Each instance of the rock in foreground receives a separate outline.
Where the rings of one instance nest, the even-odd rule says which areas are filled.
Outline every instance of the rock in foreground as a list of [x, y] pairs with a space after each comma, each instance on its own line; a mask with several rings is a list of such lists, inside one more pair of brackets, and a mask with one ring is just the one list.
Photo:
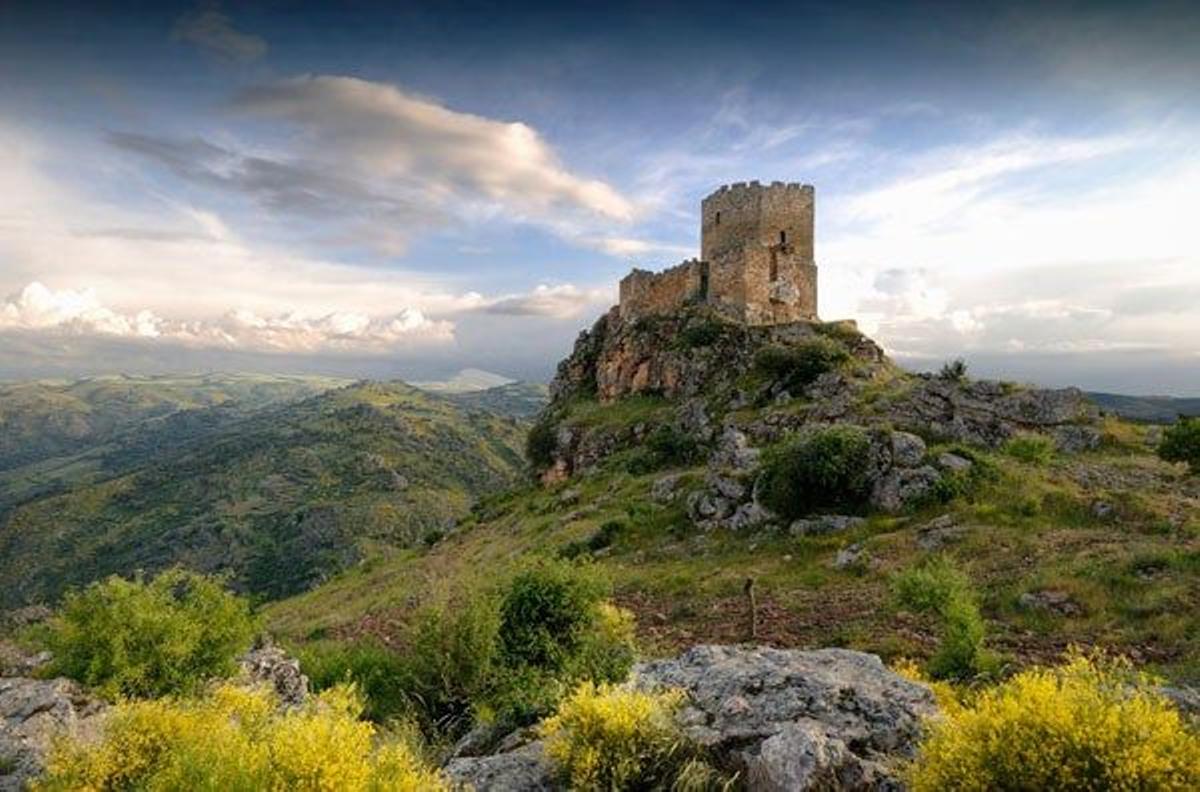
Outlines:
[[[804, 790], [882, 790], [899, 788], [895, 765], [915, 752], [921, 720], [937, 711], [933, 696], [927, 688], [894, 674], [874, 655], [839, 649], [809, 651], [698, 645], [677, 658], [642, 664], [635, 669], [633, 685], [652, 688], [679, 688], [687, 692], [690, 701], [679, 714], [679, 723], [688, 736], [708, 748], [717, 764], [738, 773], [748, 789], [764, 792], [800, 792]], [[493, 756], [452, 760], [446, 770], [456, 781], [474, 784], [478, 790], [517, 791], [558, 789], [537, 742]]]

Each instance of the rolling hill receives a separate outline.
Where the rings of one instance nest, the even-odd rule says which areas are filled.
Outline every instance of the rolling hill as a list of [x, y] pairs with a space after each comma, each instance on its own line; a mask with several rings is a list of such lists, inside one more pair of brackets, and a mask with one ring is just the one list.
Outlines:
[[[254, 410], [209, 407], [181, 412], [177, 401], [143, 398], [152, 417], [121, 431], [115, 418], [94, 434], [110, 442], [85, 454], [86, 475], [60, 482], [59, 491], [26, 499], [0, 517], [0, 607], [55, 599], [66, 587], [85, 583], [108, 574], [158, 569], [178, 562], [197, 569], [229, 572], [236, 586], [268, 599], [300, 591], [364, 557], [368, 547], [382, 553], [430, 540], [460, 517], [479, 496], [513, 482], [525, 467], [520, 451], [527, 426], [520, 421], [488, 410], [469, 408], [401, 383], [360, 383], [277, 405], [257, 391], [267, 405]], [[63, 440], [58, 449], [83, 440]]]

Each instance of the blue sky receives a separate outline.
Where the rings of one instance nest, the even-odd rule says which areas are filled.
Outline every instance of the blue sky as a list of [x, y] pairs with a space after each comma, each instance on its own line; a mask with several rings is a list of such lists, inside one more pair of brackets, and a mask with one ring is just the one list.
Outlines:
[[0, 3], [0, 377], [210, 369], [259, 369], [427, 379], [472, 366], [524, 378], [547, 378], [578, 332], [614, 301], [616, 281], [633, 265], [659, 269], [698, 252], [698, 200], [721, 183], [751, 179], [803, 181], [816, 185], [822, 317], [854, 317], [904, 363], [923, 369], [962, 355], [980, 375], [1133, 392], [1200, 393], [1200, 134], [1200, 11], [1195, 4], [687, 4], [297, 3]]

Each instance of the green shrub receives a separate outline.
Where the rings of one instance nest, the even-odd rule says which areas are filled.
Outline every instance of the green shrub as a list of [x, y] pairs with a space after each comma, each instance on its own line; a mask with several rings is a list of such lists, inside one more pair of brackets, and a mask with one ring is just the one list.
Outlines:
[[1182, 418], [1164, 431], [1163, 438], [1158, 448], [1158, 455], [1164, 460], [1170, 462], [1186, 462], [1192, 474], [1200, 474], [1200, 416], [1190, 418]]
[[675, 690], [654, 693], [583, 682], [560, 706], [556, 714], [540, 724], [538, 731], [545, 743], [545, 750], [562, 781], [573, 790], [697, 790], [722, 788], [728, 784], [704, 760], [703, 751], [684, 736], [673, 717], [683, 701], [683, 693]]
[[130, 581], [114, 576], [66, 596], [59, 612], [50, 620], [45, 641], [54, 656], [54, 670], [95, 689], [107, 697], [149, 697], [192, 692], [208, 678], [230, 676], [236, 669], [235, 657], [247, 648], [258, 627], [246, 600], [225, 590], [220, 580], [179, 569], [164, 571], [147, 584], [140, 576]]
[[763, 504], [787, 518], [798, 518], [821, 508], [856, 508], [866, 499], [870, 442], [866, 432], [858, 427], [841, 425], [808, 432], [768, 450], [765, 455], [758, 485]]
[[1053, 458], [1055, 451], [1055, 443], [1049, 436], [1030, 432], [1023, 432], [1017, 434], [1004, 443], [1003, 449], [1004, 453], [1026, 463], [1038, 465], [1045, 465]]
[[554, 461], [553, 454], [557, 446], [557, 421], [547, 414], [538, 419], [530, 429], [526, 439], [525, 453], [527, 461], [537, 469], [543, 469], [549, 467]]
[[498, 640], [500, 621], [496, 598], [486, 594], [479, 594], [449, 606], [429, 606], [418, 612], [405, 636], [400, 665], [395, 670], [395, 683], [407, 708], [406, 714], [414, 718], [425, 734], [433, 738], [456, 737], [466, 732], [472, 724], [477, 706], [493, 694], [501, 665]]
[[899, 604], [916, 612], [937, 614], [942, 624], [942, 633], [937, 652], [930, 661], [928, 671], [935, 679], [968, 678], [995, 670], [995, 658], [984, 649], [985, 623], [980, 613], [976, 595], [967, 576], [949, 558], [936, 556], [919, 565], [900, 572], [892, 581], [894, 595]]
[[850, 321], [819, 322], [812, 327], [816, 332], [826, 337], [834, 339], [847, 347], [851, 347], [859, 343], [863, 338], [862, 334], [854, 323]]
[[1043, 790], [1050, 792], [1073, 790], [1200, 790], [1200, 736], [1183, 722], [1177, 710], [1124, 664], [1076, 656], [1061, 668], [1036, 668], [1023, 672], [995, 688], [984, 691], [966, 706], [947, 706], [941, 718], [929, 721], [928, 733], [906, 774], [909, 788], [917, 792], [948, 790]]
[[562, 668], [594, 621], [598, 606], [609, 594], [608, 582], [599, 574], [599, 570], [562, 561], [542, 561], [515, 576], [503, 595], [500, 608], [500, 642], [504, 660], [510, 666], [529, 665], [552, 671]]
[[400, 739], [380, 739], [371, 723], [359, 720], [359, 704], [352, 688], [329, 689], [300, 707], [283, 710], [269, 690], [250, 690], [224, 685], [200, 700], [163, 699], [120, 703], [106, 716], [99, 740], [64, 740], [56, 742], [48, 758], [46, 775], [32, 787], [41, 791], [112, 790], [361, 790], [365, 792], [449, 792], [450, 785], [438, 771], [423, 764], [417, 752]]
[[812, 382], [822, 374], [837, 369], [851, 358], [844, 344], [832, 338], [819, 336], [793, 345], [769, 345], [758, 350], [754, 357], [754, 366], [761, 373], [791, 389], [800, 388]]
[[352, 681], [365, 693], [367, 715], [379, 723], [399, 718], [414, 721], [428, 738], [437, 741], [458, 738], [481, 716], [513, 728], [530, 724], [553, 709], [562, 695], [581, 680], [616, 681], [625, 678], [634, 660], [634, 633], [632, 615], [606, 602], [609, 586], [597, 569], [561, 561], [542, 561], [526, 568], [495, 589], [482, 590], [451, 604], [428, 606], [419, 610], [400, 639], [403, 648], [394, 653], [379, 646], [318, 647], [302, 657], [317, 687]]
[[693, 464], [702, 457], [702, 445], [693, 437], [682, 430], [670, 424], [660, 424], [646, 438], [644, 443], [631, 454], [625, 465], [627, 471], [634, 475], [643, 475], [666, 467]]
[[968, 366], [963, 359], [957, 358], [943, 365], [938, 374], [938, 378], [946, 381], [960, 383], [967, 381]]
[[376, 723], [384, 723], [402, 716], [410, 711], [409, 700], [402, 685], [405, 675], [406, 663], [401, 655], [374, 641], [365, 640], [351, 643], [328, 642], [304, 646], [297, 654], [304, 672], [308, 677], [313, 690], [318, 692], [345, 684], [352, 684], [363, 698], [363, 716]]
[[690, 323], [680, 332], [679, 341], [686, 348], [693, 348], [708, 347], [720, 340], [725, 331], [725, 324], [716, 320], [708, 319], [702, 321]]

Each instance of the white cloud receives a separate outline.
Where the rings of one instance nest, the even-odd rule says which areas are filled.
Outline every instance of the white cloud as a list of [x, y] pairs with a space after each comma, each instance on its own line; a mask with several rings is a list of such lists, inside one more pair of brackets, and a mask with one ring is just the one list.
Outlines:
[[172, 31], [172, 38], [189, 42], [221, 58], [232, 61], [248, 62], [260, 59], [267, 52], [267, 43], [262, 37], [235, 29], [230, 18], [214, 4], [185, 14], [177, 22]]
[[699, 252], [696, 248], [680, 245], [636, 238], [612, 236], [600, 236], [596, 237], [588, 237], [583, 240], [586, 244], [613, 256], [622, 257], [628, 257], [653, 253], [663, 253], [690, 256], [695, 256]]
[[1191, 196], [1200, 195], [1200, 168], [1193, 148], [1157, 131], [1137, 131], [1095, 138], [1009, 136], [973, 149], [958, 148], [921, 154], [900, 166], [909, 175], [856, 194], [826, 197], [824, 227], [831, 230], [818, 241], [818, 262], [822, 268], [822, 313], [828, 317], [853, 316], [897, 355], [918, 358], [942, 358], [963, 354], [1048, 354], [1077, 356], [1068, 365], [1084, 377], [1094, 356], [1139, 349], [1182, 354], [1193, 351], [1200, 332], [1200, 305], [1179, 296], [1200, 294], [1200, 226], [1190, 217]]
[[347, 77], [317, 75], [293, 78], [249, 89], [238, 96], [233, 105], [242, 111], [291, 123], [304, 133], [303, 157], [323, 164], [335, 173], [370, 184], [377, 190], [396, 191], [435, 205], [453, 207], [458, 202], [469, 202], [468, 211], [507, 211], [519, 219], [556, 223], [564, 213], [612, 222], [628, 222], [635, 215], [633, 203], [604, 181], [582, 177], [564, 166], [553, 149], [535, 129], [520, 121], [502, 121], [454, 110], [390, 84]]
[[444, 320], [432, 320], [416, 309], [404, 309], [394, 315], [373, 317], [357, 312], [332, 312], [321, 315], [281, 314], [266, 317], [244, 308], [210, 319], [184, 321], [164, 319], [148, 309], [122, 314], [103, 305], [93, 290], [53, 290], [36, 281], [0, 304], [0, 331], [39, 331], [76, 336], [101, 336], [180, 343], [191, 346], [247, 351], [291, 353], [388, 353], [402, 347], [454, 341], [454, 323]]

